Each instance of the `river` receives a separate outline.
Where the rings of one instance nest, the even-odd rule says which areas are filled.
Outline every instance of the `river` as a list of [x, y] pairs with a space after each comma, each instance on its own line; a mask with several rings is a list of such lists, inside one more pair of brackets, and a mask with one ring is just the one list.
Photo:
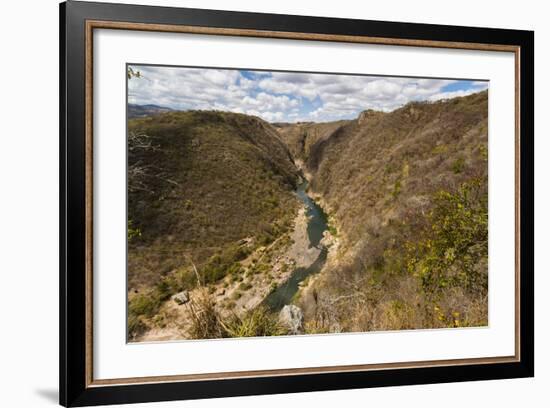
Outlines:
[[316, 247], [320, 249], [319, 257], [309, 266], [297, 268], [293, 271], [289, 279], [267, 296], [263, 303], [269, 307], [274, 312], [278, 311], [291, 302], [295, 294], [298, 292], [300, 283], [309, 276], [319, 272], [325, 263], [327, 256], [327, 248], [321, 242], [324, 231], [328, 230], [327, 216], [322, 209], [307, 193], [308, 182], [306, 181], [299, 185], [296, 191], [297, 197], [305, 204], [308, 221], [307, 230], [310, 247]]

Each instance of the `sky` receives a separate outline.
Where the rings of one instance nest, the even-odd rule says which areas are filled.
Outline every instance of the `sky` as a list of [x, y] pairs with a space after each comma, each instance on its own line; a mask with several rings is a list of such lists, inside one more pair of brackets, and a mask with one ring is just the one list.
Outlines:
[[210, 69], [177, 67], [143, 66], [130, 66], [142, 75], [138, 78], [134, 77], [128, 80], [128, 102], [132, 104], [152, 104], [179, 110], [216, 110], [243, 113], [260, 117], [269, 122], [292, 122], [307, 121], [322, 122], [356, 118], [360, 112], [368, 109], [391, 111], [411, 101], [433, 101], [466, 95], [488, 89], [488, 81], [453, 80], [353, 75], [261, 71], [230, 69]]

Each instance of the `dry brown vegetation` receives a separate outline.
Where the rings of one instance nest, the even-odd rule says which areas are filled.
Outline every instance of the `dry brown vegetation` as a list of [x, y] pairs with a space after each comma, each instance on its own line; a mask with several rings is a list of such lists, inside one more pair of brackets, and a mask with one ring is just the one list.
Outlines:
[[293, 192], [298, 178], [298, 174], [288, 150], [273, 127], [258, 118], [239, 114], [202, 111], [170, 112], [129, 121], [128, 175], [129, 181], [128, 204], [128, 272], [130, 337], [144, 330], [145, 322], [155, 316], [162, 304], [176, 292], [194, 287], [197, 281], [193, 265], [197, 267], [201, 283], [206, 284], [217, 282], [229, 274], [237, 277], [245, 273], [240, 263], [257, 249], [270, 244], [290, 230], [298, 204]]
[[281, 123], [275, 125], [279, 132], [280, 136], [288, 146], [291, 153], [295, 160], [305, 160], [311, 156], [311, 149], [317, 147], [325, 140], [330, 137], [339, 129], [351, 121], [339, 121], [322, 123], [306, 122], [294, 124]]
[[471, 96], [433, 103], [411, 103], [391, 113], [366, 111], [356, 120], [337, 128], [332, 135], [314, 142], [305, 158], [307, 171], [312, 175], [311, 186], [323, 205], [337, 221], [343, 242], [340, 259], [327, 265], [320, 279], [302, 295], [301, 302], [310, 332], [383, 330], [487, 325], [487, 91]]
[[[321, 273], [304, 286], [293, 300], [304, 312], [306, 332], [315, 333], [473, 326], [487, 325], [488, 247], [487, 224], [487, 91], [465, 97], [431, 103], [411, 103], [391, 113], [364, 111], [356, 120], [327, 123], [270, 124], [251, 116], [220, 112], [171, 112], [130, 120], [128, 226], [129, 338], [135, 339], [154, 326], [165, 325], [167, 319], [181, 318], [185, 309], [185, 338], [245, 337], [285, 334], [274, 315], [257, 302], [289, 276], [294, 264], [289, 257], [295, 219], [300, 205], [294, 195], [299, 172], [294, 159], [310, 179], [310, 192], [328, 213], [332, 236], [338, 238]], [[172, 295], [185, 289], [194, 291], [190, 301], [175, 312], [165, 305]]]
[[214, 298], [205, 287], [199, 293], [188, 305], [190, 312], [191, 319], [189, 327], [189, 337], [195, 339], [207, 339], [237, 337], [252, 337], [269, 336], [286, 334], [287, 330], [278, 322], [277, 317], [261, 306], [247, 312], [241, 315], [234, 313], [228, 316], [223, 316], [216, 307], [216, 303]]

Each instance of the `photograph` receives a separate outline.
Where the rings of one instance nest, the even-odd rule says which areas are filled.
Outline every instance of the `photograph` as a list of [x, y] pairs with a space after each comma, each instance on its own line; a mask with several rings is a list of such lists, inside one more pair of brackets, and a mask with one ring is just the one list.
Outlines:
[[[59, 118], [47, 111], [42, 115], [59, 125], [59, 142], [50, 156], [58, 161], [58, 189], [34, 182], [19, 183], [28, 196], [42, 196], [40, 187], [57, 194], [59, 205], [58, 291], [39, 284], [40, 291], [58, 295], [57, 353], [39, 352], [58, 360], [59, 393], [59, 404], [73, 407], [218, 398], [257, 401], [279, 394], [292, 394], [286, 401], [319, 394], [379, 395], [382, 406], [388, 398], [381, 390], [441, 388], [442, 401], [448, 401], [449, 392], [480, 402], [477, 393], [456, 391], [464, 384], [479, 384], [484, 404], [495, 405], [494, 396], [517, 407], [530, 392], [497, 392], [495, 387], [529, 383], [535, 375], [535, 291], [535, 274], [535, 155], [535, 117], [535, 34], [528, 19], [507, 21], [491, 9], [476, 14], [464, 6], [452, 14], [430, 10], [428, 23], [416, 6], [400, 17], [391, 6], [385, 15], [372, 14], [372, 7], [343, 16], [339, 6], [332, 15], [274, 4], [280, 9], [231, 9], [67, 1], [59, 4]], [[23, 139], [27, 146], [9, 152], [40, 152]], [[6, 202], [36, 204], [36, 198]], [[31, 180], [41, 173], [27, 168]], [[459, 398], [456, 406], [472, 404]], [[13, 338], [35, 339], [24, 333]], [[31, 230], [17, 226], [24, 236]], [[41, 319], [44, 327], [57, 327]], [[400, 398], [409, 405], [414, 398]]]
[[489, 80], [466, 78], [397, 77], [380, 74], [335, 73], [159, 65], [130, 63], [126, 64], [127, 91], [127, 342], [147, 342], [428, 329], [451, 329], [488, 326], [488, 106]]

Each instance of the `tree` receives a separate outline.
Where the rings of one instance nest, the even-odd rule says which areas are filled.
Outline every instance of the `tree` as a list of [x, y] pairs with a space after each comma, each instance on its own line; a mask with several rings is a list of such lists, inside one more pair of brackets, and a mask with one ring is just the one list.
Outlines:
[[132, 67], [128, 67], [127, 70], [127, 76], [129, 80], [133, 78], [133, 77], [137, 78], [141, 78], [142, 76], [140, 71], [136, 70], [135, 71]]
[[474, 179], [462, 184], [456, 192], [440, 191], [434, 196], [434, 207], [429, 217], [429, 223], [423, 234], [423, 238], [414, 243], [409, 243], [409, 256], [407, 262], [409, 271], [421, 279], [423, 288], [426, 294], [437, 296], [440, 291], [447, 287], [460, 286], [471, 292], [486, 293], [487, 289], [487, 273], [486, 262], [488, 255], [488, 202], [486, 186], [480, 179]]

